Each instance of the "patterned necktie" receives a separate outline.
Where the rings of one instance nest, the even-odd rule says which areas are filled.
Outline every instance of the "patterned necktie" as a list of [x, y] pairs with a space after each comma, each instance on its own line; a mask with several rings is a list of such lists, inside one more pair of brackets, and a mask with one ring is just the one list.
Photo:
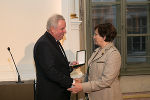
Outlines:
[[67, 58], [64, 50], [60, 42], [58, 40], [57, 43], [58, 44], [60, 49], [61, 49], [61, 51], [65, 58]]

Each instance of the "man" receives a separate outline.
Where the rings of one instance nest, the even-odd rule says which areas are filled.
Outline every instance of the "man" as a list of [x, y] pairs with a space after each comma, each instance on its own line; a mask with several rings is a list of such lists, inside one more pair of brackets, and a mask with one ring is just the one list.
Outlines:
[[47, 30], [44, 35], [39, 38], [34, 47], [34, 57], [36, 68], [37, 81], [36, 86], [36, 95], [35, 93], [36, 100], [70, 100], [70, 92], [66, 90], [68, 89], [66, 88], [70, 88], [73, 82], [73, 79], [69, 77], [72, 70], [72, 69], [73, 68], [69, 67], [69, 63], [67, 59], [64, 51], [60, 43], [59, 44], [59, 40], [61, 40], [66, 32], [66, 23], [64, 18], [60, 15], [55, 15], [51, 17], [50, 17], [48, 21], [47, 22]]

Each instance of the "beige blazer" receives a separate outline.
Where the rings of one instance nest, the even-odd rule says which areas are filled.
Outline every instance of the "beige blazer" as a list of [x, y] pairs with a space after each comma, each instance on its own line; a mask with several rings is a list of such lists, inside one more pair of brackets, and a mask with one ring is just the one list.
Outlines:
[[86, 82], [82, 83], [83, 88], [83, 92], [89, 93], [89, 100], [122, 100], [122, 95], [120, 90], [120, 86], [119, 82], [118, 77], [120, 70], [121, 62], [121, 58], [120, 54], [116, 48], [113, 44], [114, 43], [110, 43], [107, 45], [102, 49], [100, 47], [95, 50], [92, 55], [88, 62], [89, 70], [88, 82]]

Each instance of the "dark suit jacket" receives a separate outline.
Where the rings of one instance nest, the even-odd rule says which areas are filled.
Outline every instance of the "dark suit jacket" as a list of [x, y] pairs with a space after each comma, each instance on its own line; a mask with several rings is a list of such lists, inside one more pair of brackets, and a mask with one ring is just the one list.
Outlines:
[[46, 33], [42, 36], [40, 38], [36, 43], [34, 47], [34, 58], [35, 62], [37, 79], [36, 88], [36, 92], [35, 96], [37, 100], [70, 100], [70, 92], [67, 91], [67, 88], [70, 88], [74, 79], [70, 78], [70, 74], [72, 70], [69, 66], [69, 63], [66, 57], [65, 58], [59, 46], [54, 38], [50, 33], [46, 32], [44, 32]]

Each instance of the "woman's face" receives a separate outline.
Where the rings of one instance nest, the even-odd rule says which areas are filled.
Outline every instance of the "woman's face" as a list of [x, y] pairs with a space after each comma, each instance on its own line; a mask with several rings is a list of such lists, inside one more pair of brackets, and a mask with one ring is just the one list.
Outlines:
[[95, 33], [93, 39], [94, 39], [94, 43], [99, 46], [102, 47], [105, 41], [104, 42], [104, 38], [99, 35], [98, 30], [97, 28], [95, 31]]

